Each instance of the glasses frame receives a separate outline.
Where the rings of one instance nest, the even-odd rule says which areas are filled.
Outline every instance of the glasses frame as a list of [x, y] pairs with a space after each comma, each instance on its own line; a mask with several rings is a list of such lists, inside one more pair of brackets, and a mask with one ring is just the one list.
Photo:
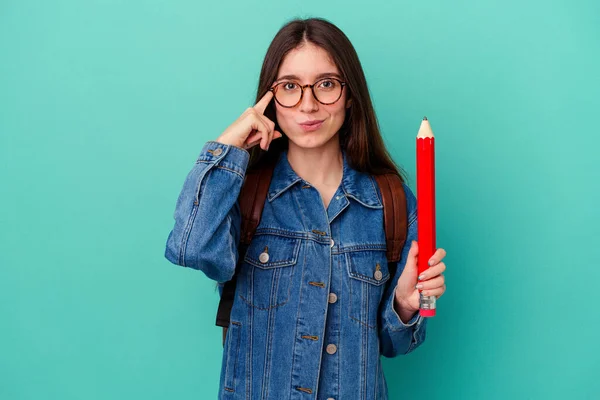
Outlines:
[[[307, 87], [310, 87], [314, 98], [320, 103], [324, 105], [330, 105], [336, 103], [343, 96], [344, 88], [348, 83], [337, 78], [331, 77], [329, 78], [323, 78], [318, 80], [312, 84], [300, 85], [301, 91], [301, 96], [298, 102], [292, 106], [288, 106], [284, 105], [277, 99], [276, 94], [276, 88], [282, 84], [286, 84], [291, 82], [290, 80], [278, 83], [267, 90], [273, 92], [273, 96], [276, 102], [281, 106], [285, 108], [291, 108], [295, 107], [302, 102], [304, 92]], [[315, 93], [314, 86], [321, 82], [326, 80], [334, 80], [338, 82], [342, 88], [339, 97], [334, 101], [329, 103], [325, 103], [319, 100]]]

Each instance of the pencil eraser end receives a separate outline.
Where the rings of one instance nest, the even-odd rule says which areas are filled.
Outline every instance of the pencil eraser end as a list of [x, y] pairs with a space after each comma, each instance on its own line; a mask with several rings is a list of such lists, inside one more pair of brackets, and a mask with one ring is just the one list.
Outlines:
[[419, 312], [421, 316], [426, 317], [432, 317], [436, 315], [436, 310], [434, 309], [420, 309]]

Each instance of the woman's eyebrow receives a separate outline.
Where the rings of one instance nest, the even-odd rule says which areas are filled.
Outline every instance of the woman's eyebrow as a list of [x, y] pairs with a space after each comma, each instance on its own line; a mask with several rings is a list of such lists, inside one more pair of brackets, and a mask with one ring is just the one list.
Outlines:
[[[318, 74], [315, 79], [317, 80], [324, 77], [335, 77], [341, 80], [341, 76], [339, 74], [332, 72], [329, 72], [325, 73]], [[285, 80], [302, 80], [297, 76], [292, 74], [288, 74], [280, 77], [276, 79], [276, 81]]]

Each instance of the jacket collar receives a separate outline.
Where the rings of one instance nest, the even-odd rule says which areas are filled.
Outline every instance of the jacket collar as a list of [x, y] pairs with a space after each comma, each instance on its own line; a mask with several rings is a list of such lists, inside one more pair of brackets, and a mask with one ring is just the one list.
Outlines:
[[[342, 150], [343, 160], [343, 167], [342, 188], [346, 196], [355, 200], [364, 206], [371, 208], [381, 208], [383, 207], [376, 188], [376, 183], [372, 177], [368, 174], [360, 172], [352, 168], [348, 162], [346, 152]], [[277, 197], [298, 183], [306, 185], [310, 184], [297, 175], [289, 163], [286, 149], [280, 155], [274, 170], [268, 196], [269, 201], [273, 201]]]

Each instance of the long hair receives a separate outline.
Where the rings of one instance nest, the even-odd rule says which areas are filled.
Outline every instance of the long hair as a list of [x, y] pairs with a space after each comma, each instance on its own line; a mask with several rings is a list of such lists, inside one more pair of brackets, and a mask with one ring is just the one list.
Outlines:
[[[337, 26], [322, 18], [310, 18], [308, 19], [294, 19], [283, 26], [274, 37], [266, 53], [261, 70], [255, 104], [263, 97], [277, 77], [281, 63], [287, 54], [304, 43], [309, 42], [325, 50], [333, 60], [347, 84], [347, 98], [352, 98], [352, 104], [346, 111], [346, 116], [339, 133], [340, 147], [345, 150], [349, 164], [356, 170], [374, 175], [386, 173], [395, 173], [406, 183], [406, 172], [396, 165], [387, 150], [383, 141], [363, 70], [357, 54], [349, 39]], [[288, 139], [285, 135], [271, 143], [268, 153], [261, 149], [258, 145], [249, 150], [250, 158], [249, 168], [255, 168], [264, 161], [276, 158], [288, 145]], [[265, 110], [265, 115], [275, 123], [275, 128], [283, 133], [276, 120], [275, 105], [273, 100]]]

